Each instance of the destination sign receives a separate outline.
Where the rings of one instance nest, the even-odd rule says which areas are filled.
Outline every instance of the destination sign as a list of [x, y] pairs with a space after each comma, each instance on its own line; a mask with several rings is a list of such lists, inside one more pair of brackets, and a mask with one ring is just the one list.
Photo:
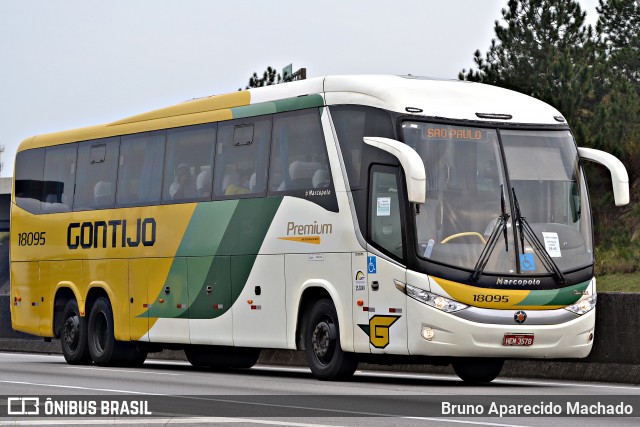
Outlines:
[[443, 125], [429, 124], [424, 127], [424, 137], [428, 139], [435, 140], [460, 141], [464, 141], [485, 142], [488, 138], [486, 129], [463, 127], [456, 127]]

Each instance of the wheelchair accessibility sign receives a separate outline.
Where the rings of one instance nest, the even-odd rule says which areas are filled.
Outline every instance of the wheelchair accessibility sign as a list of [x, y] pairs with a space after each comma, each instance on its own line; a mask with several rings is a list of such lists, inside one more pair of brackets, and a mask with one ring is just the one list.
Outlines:
[[521, 254], [520, 257], [520, 262], [521, 270], [524, 271], [535, 271], [536, 269], [535, 261], [534, 259], [534, 255], [532, 254], [526, 253], [528, 254]]
[[368, 266], [368, 273], [370, 274], [374, 274], [378, 271], [377, 270], [376, 256], [368, 256], [367, 264]]

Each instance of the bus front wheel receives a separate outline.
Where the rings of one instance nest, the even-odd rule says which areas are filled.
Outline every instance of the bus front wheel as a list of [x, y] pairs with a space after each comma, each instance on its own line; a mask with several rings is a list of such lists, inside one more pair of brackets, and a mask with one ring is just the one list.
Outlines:
[[305, 336], [305, 348], [309, 365], [314, 376], [321, 380], [328, 380], [345, 379], [352, 376], [359, 363], [353, 354], [343, 352], [340, 344], [338, 319], [336, 310], [332, 301], [328, 299], [322, 299], [315, 304], [310, 313], [306, 327]]
[[463, 381], [473, 383], [484, 383], [493, 381], [500, 373], [505, 360], [499, 359], [469, 358], [452, 363], [455, 372]]
[[60, 330], [60, 334], [61, 350], [66, 361], [70, 364], [91, 364], [91, 356], [88, 348], [87, 335], [87, 319], [80, 315], [78, 305], [76, 300], [72, 298], [66, 304], [62, 313], [62, 322]]
[[89, 318], [88, 327], [88, 346], [91, 357], [96, 364], [100, 366], [112, 366], [116, 365], [135, 366], [142, 365], [147, 355], [146, 351], [138, 349], [134, 343], [117, 341], [114, 336], [114, 329], [113, 312], [109, 300], [104, 297], [99, 297], [93, 304]]

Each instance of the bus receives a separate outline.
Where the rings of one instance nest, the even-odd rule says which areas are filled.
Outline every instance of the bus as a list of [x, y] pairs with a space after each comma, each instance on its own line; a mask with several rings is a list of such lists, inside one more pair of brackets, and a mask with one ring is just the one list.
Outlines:
[[313, 376], [327, 381], [352, 376], [359, 362], [451, 364], [460, 379], [488, 383], [498, 376], [506, 358], [585, 358], [593, 347], [596, 297], [591, 215], [582, 161], [596, 161], [610, 170], [616, 206], [629, 203], [628, 175], [622, 163], [609, 153], [578, 147], [562, 113], [539, 100], [508, 90], [477, 83], [398, 76], [326, 76], [197, 99], [98, 126], [36, 136], [22, 142], [16, 155], [11, 217], [11, 312], [13, 329], [51, 339], [58, 338], [67, 363], [129, 366], [142, 365], [149, 352], [182, 348], [189, 362], [198, 367], [219, 369], [252, 367], [263, 349], [304, 350]]

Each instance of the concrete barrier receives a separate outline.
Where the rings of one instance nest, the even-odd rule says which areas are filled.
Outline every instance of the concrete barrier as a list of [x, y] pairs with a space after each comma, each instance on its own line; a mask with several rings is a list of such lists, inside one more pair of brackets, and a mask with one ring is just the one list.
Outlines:
[[[552, 360], [529, 359], [525, 360], [507, 360], [500, 377], [559, 379], [585, 381], [601, 381], [640, 384], [640, 317], [635, 309], [640, 306], [640, 294], [632, 293], [600, 293], [598, 299], [594, 347], [590, 355], [584, 359]], [[45, 342], [41, 338], [11, 330], [9, 295], [1, 295], [0, 300], [0, 351], [60, 353], [59, 341]], [[259, 364], [286, 366], [307, 366], [304, 352], [285, 350], [263, 350]], [[450, 366], [415, 365], [398, 365], [386, 366], [361, 364], [360, 369], [443, 374], [455, 374]], [[186, 360], [182, 351], [164, 351], [151, 354], [152, 358]]]

